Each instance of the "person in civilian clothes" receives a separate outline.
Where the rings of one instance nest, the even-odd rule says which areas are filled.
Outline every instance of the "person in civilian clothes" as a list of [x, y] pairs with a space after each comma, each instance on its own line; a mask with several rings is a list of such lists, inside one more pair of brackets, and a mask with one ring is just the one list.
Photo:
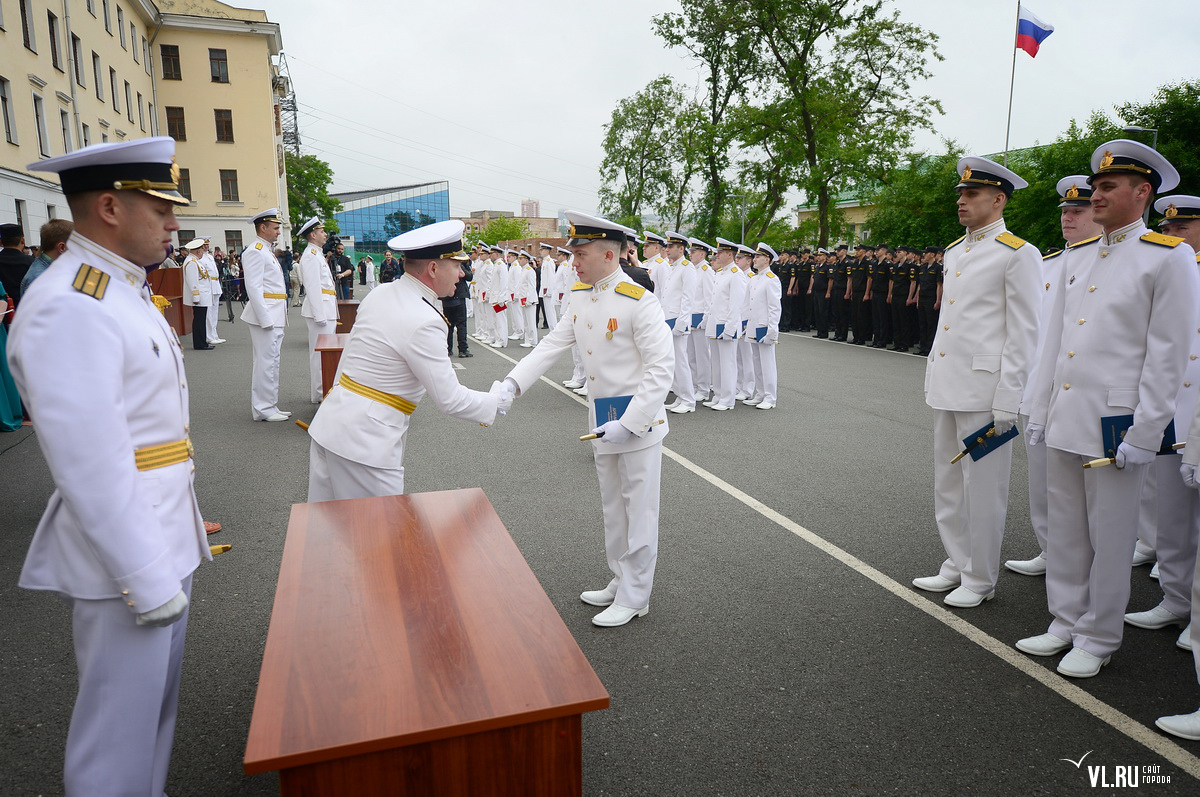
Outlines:
[[[1181, 239], [1147, 231], [1142, 219], [1156, 192], [1175, 187], [1179, 173], [1160, 153], [1136, 142], [1115, 139], [1102, 145], [1091, 155], [1093, 219], [1105, 230], [1100, 238], [1081, 247], [1079, 260], [1069, 263], [1049, 318], [1027, 434], [1030, 444], [1046, 442], [1048, 495], [1047, 604], [1054, 619], [1045, 633], [1017, 641], [1017, 648], [1030, 655], [1052, 656], [1067, 650], [1056, 670], [1075, 679], [1095, 676], [1121, 645], [1130, 590], [1129, 569], [1134, 547], [1141, 486], [1175, 411], [1176, 401], [1197, 326], [1198, 279], [1192, 250]], [[1106, 448], [1101, 418], [1132, 415], [1132, 422], [1111, 454]], [[1084, 469], [1083, 463], [1106, 455], [1114, 459], [1115, 467]], [[948, 281], [945, 301], [954, 294]]]
[[[631, 282], [619, 265], [626, 244], [624, 227], [584, 213], [567, 211], [566, 217], [571, 226], [568, 243], [573, 252], [580, 282], [573, 288], [572, 311], [504, 380], [520, 398], [567, 349], [576, 344], [584, 349], [590, 387], [589, 422], [597, 438], [593, 444], [604, 522], [606, 559], [613, 576], [605, 587], [580, 593], [583, 603], [606, 608], [592, 619], [594, 625], [605, 627], [621, 626], [648, 613], [657, 557], [662, 442], [669, 430], [663, 403], [672, 381], [674, 352], [671, 332], [655, 294]], [[609, 409], [600, 416], [599, 405]]]

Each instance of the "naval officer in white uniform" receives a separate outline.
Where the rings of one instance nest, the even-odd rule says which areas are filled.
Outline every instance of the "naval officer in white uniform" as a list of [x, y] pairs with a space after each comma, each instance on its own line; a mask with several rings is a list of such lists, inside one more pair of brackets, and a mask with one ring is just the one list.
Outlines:
[[749, 314], [746, 338], [750, 341], [753, 364], [755, 394], [744, 402], [763, 410], [773, 409], [777, 404], [778, 380], [775, 347], [779, 339], [782, 288], [780, 281], [770, 266], [778, 260], [778, 253], [769, 245], [760, 241], [754, 259], [757, 274], [751, 282], [749, 301]]
[[[1081, 257], [1066, 270], [1050, 317], [1027, 432], [1031, 444], [1044, 439], [1047, 446], [1048, 519], [1047, 600], [1053, 619], [1046, 633], [1017, 641], [1017, 648], [1031, 655], [1051, 656], [1069, 649], [1057, 667], [1060, 674], [1084, 679], [1096, 675], [1121, 645], [1130, 587], [1129, 571], [1136, 532], [1140, 491], [1146, 471], [1162, 445], [1164, 431], [1174, 415], [1177, 395], [1197, 325], [1197, 276], [1193, 252], [1180, 239], [1147, 231], [1141, 217], [1157, 191], [1175, 187], [1179, 173], [1161, 154], [1137, 142], [1118, 140], [1105, 143], [1092, 154], [1093, 219], [1105, 229], [1100, 239], [1080, 247]], [[1101, 418], [1131, 415], [1134, 420], [1115, 450], [1106, 450]], [[1084, 462], [1105, 456], [1114, 457], [1116, 467], [1083, 469]]]
[[280, 234], [282, 222], [275, 207], [254, 216], [252, 220], [257, 238], [243, 250], [241, 259], [247, 303], [240, 317], [249, 327], [253, 355], [251, 394], [253, 419], [274, 422], [285, 421], [292, 414], [278, 408], [281, 351], [287, 317], [287, 294], [281, 267], [274, 254], [274, 245]]
[[1007, 231], [1002, 214], [1013, 191], [1029, 185], [1022, 178], [1000, 165], [976, 156], [959, 160], [958, 217], [967, 234], [948, 246], [945, 257], [944, 297], [925, 376], [925, 402], [935, 411], [933, 449], [935, 518], [947, 557], [936, 575], [914, 579], [914, 587], [933, 592], [949, 592], [945, 604], [961, 608], [975, 607], [994, 596], [999, 570], [1011, 471], [1012, 445], [1005, 444], [976, 461], [969, 456], [951, 465], [965, 438], [990, 423], [1000, 435], [1014, 427], [1036, 345], [1040, 299], [1040, 254], [1035, 247]]
[[209, 284], [212, 300], [207, 316], [206, 341], [211, 345], [225, 343], [225, 339], [219, 337], [217, 326], [220, 300], [223, 295], [220, 277], [220, 269], [211, 251], [211, 241], [208, 237], [201, 239], [202, 243], [199, 257], [209, 277]]
[[202, 239], [195, 239], [183, 245], [187, 253], [182, 267], [183, 287], [182, 304], [192, 307], [192, 334], [194, 350], [210, 350], [215, 347], [207, 341], [207, 318], [211, 310], [211, 293], [207, 271], [199, 256], [199, 251], [202, 245]]
[[[603, 509], [606, 557], [613, 577], [604, 588], [582, 592], [580, 600], [591, 605], [608, 607], [593, 618], [595, 626], [620, 626], [648, 612], [657, 556], [662, 442], [668, 430], [664, 404], [674, 371], [673, 338], [656, 295], [633, 283], [619, 266], [626, 242], [625, 228], [610, 221], [574, 211], [565, 212], [571, 227], [568, 243], [580, 281], [573, 287], [569, 313], [505, 378], [519, 396], [530, 389], [563, 352], [577, 344], [586, 365], [590, 424], [601, 437], [592, 443]], [[611, 408], [603, 417], [597, 417], [597, 401]]]
[[321, 220], [316, 216], [303, 223], [298, 232], [299, 237], [306, 242], [299, 263], [301, 281], [306, 290], [301, 312], [307, 326], [310, 373], [311, 403], [318, 404], [322, 399], [322, 383], [321, 354], [315, 349], [319, 334], [333, 334], [337, 332], [338, 313], [337, 296], [332, 273], [321, 251], [328, 237]]
[[[1072, 175], [1058, 180], [1056, 189], [1060, 197], [1060, 225], [1067, 248], [1043, 257], [1041, 275], [1042, 289], [1039, 314], [1040, 318], [1038, 340], [1022, 400], [1020, 419], [1021, 428], [1027, 428], [1033, 388], [1037, 381], [1040, 356], [1044, 349], [1046, 321], [1056, 298], [1062, 272], [1068, 263], [1074, 263], [1080, 256], [1080, 250], [1072, 251], [1072, 247], [1100, 235], [1103, 229], [1094, 222], [1090, 199], [1092, 191], [1085, 175]], [[1039, 547], [1038, 555], [1028, 560], [1008, 560], [1003, 564], [1011, 571], [1030, 576], [1043, 576], [1046, 571], [1047, 508], [1046, 449], [1044, 441], [1032, 446], [1026, 441], [1028, 469], [1028, 488], [1031, 524]]]
[[459, 384], [446, 350], [448, 322], [438, 307], [439, 299], [452, 295], [463, 272], [459, 263], [468, 257], [462, 252], [463, 221], [452, 220], [428, 225], [392, 238], [388, 248], [405, 253], [405, 274], [398, 280], [378, 287], [363, 299], [338, 368], [336, 384], [325, 398], [309, 428], [310, 450], [309, 502], [400, 494], [404, 491], [404, 452], [410, 418], [427, 394], [438, 409], [451, 416], [487, 425], [511, 406], [513, 392], [495, 382], [490, 393], [471, 390]]
[[98, 144], [28, 165], [29, 170], [57, 172], [76, 226], [65, 251], [24, 296], [7, 345], [14, 380], [28, 404], [55, 488], [35, 533], [19, 580], [23, 588], [54, 592], [69, 605], [79, 689], [66, 742], [65, 793], [70, 797], [101, 795], [162, 796], [171, 757], [192, 573], [210, 554], [193, 487], [187, 378], [178, 339], [151, 299], [145, 269], [162, 262], [179, 227], [172, 208], [189, 204], [177, 191], [178, 167], [173, 164], [175, 141], [163, 136], [113, 144]]

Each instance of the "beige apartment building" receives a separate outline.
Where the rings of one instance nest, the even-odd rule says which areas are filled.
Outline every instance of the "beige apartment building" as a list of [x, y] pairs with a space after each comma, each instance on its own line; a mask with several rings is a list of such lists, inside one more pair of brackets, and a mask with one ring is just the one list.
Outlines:
[[280, 30], [262, 11], [238, 8], [209, 0], [0, 0], [0, 116], [5, 138], [0, 144], [0, 223], [15, 221], [23, 226], [29, 243], [37, 243], [37, 230], [48, 218], [70, 216], [54, 175], [28, 171], [25, 165], [95, 143], [130, 140], [151, 135], [174, 135], [182, 177], [181, 190], [192, 202], [179, 210], [182, 242], [198, 235], [212, 237], [213, 244], [236, 251], [254, 234], [247, 220], [263, 209], [277, 206], [286, 218], [287, 204], [279, 104], [289, 90], [276, 65], [282, 46]]

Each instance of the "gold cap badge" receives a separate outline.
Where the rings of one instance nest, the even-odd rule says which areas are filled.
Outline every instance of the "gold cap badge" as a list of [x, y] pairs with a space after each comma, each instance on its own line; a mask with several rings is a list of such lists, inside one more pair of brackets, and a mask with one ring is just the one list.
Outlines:
[[1165, 211], [1164, 216], [1168, 219], [1175, 218], [1178, 214], [1178, 210], [1174, 204], [1169, 204]]
[[1104, 155], [1100, 164], [1100, 169], [1102, 170], [1112, 166], [1114, 159], [1113, 154], [1109, 151], [1105, 151]]
[[960, 178], [964, 181], [971, 179], [972, 172], [971, 168], [968, 166], [966, 166]]
[[1074, 199], [1078, 199], [1079, 195], [1079, 191], [1077, 185], [1072, 185], [1067, 191], [1064, 198], [1070, 200]]

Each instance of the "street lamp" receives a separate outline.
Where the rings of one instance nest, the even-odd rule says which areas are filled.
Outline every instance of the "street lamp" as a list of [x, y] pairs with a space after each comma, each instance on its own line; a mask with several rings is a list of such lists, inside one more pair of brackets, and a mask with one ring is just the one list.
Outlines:
[[1129, 133], [1138, 132], [1148, 132], [1153, 134], [1152, 141], [1152, 149], [1157, 149], [1157, 142], [1158, 128], [1149, 128], [1133, 125], [1129, 125], [1124, 127], [1123, 128], [1123, 132]]

